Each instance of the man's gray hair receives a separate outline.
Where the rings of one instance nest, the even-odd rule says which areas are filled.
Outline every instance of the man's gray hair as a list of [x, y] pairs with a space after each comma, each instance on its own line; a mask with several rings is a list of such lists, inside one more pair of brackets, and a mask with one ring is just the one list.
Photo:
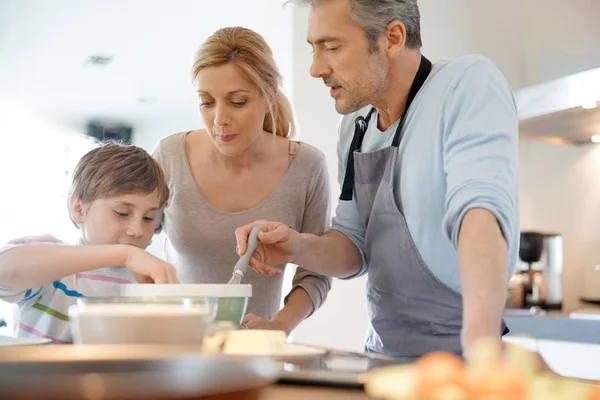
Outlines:
[[[366, 37], [372, 48], [377, 49], [377, 41], [384, 32], [390, 22], [395, 21], [399, 21], [404, 24], [406, 31], [406, 47], [413, 49], [417, 49], [421, 48], [422, 44], [420, 28], [420, 14], [417, 0], [349, 0], [350, 4], [350, 17], [364, 29]], [[284, 3], [292, 3], [300, 5], [312, 5], [322, 0], [289, 0]]]

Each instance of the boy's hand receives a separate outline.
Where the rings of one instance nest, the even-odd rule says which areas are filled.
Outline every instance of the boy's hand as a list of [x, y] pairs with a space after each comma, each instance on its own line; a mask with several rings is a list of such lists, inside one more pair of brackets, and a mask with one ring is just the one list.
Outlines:
[[131, 246], [127, 246], [127, 256], [125, 262], [125, 266], [131, 271], [138, 282], [143, 283], [165, 284], [170, 283], [179, 283], [176, 273], [175, 268], [171, 265], [163, 261], [144, 250]]

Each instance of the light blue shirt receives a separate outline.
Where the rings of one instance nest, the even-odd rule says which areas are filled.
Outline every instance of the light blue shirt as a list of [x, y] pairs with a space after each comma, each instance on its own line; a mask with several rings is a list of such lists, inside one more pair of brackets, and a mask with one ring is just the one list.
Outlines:
[[[485, 208], [495, 215], [507, 241], [509, 250], [509, 277], [513, 272], [516, 264], [519, 240], [518, 135], [518, 120], [515, 101], [509, 83], [491, 61], [479, 55], [469, 55], [450, 61], [446, 60], [435, 63], [429, 76], [410, 108], [403, 128], [405, 132], [400, 145], [394, 176], [396, 201], [403, 210], [411, 236], [421, 256], [436, 278], [456, 292], [461, 293], [457, 246], [459, 229], [463, 216], [471, 208]], [[368, 272], [369, 264], [365, 256], [365, 228], [354, 200], [339, 201], [333, 221], [332, 228], [345, 234], [359, 249], [363, 257], [363, 268], [355, 277]], [[366, 116], [371, 105], [342, 118], [338, 140], [339, 184], [343, 183], [350, 144], [354, 133], [354, 121], [358, 115]], [[371, 152], [391, 145], [398, 121], [383, 133], [377, 127], [377, 111], [371, 119], [361, 148], [361, 152]]]

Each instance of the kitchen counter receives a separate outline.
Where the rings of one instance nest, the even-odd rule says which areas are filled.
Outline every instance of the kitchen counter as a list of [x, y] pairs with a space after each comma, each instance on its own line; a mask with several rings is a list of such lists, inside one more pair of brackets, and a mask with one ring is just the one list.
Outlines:
[[[569, 377], [592, 380], [600, 380], [600, 354], [600, 344], [574, 343], [525, 338], [512, 335], [504, 339], [506, 340], [540, 352], [549, 365], [556, 373]], [[285, 384], [279, 383], [273, 383], [258, 389], [249, 390], [220, 395], [200, 398], [204, 400], [302, 400], [308, 399], [313, 400], [374, 400], [358, 388], [345, 388], [321, 386], [300, 385], [296, 383]], [[82, 381], [89, 390], [99, 389], [98, 382], [103, 382], [96, 379], [87, 380], [84, 376]], [[71, 351], [72, 346], [61, 346], [57, 347], [41, 347], [45, 349], [65, 349]], [[6, 348], [5, 355], [11, 351]], [[18, 349], [20, 358], [22, 350]]]
[[593, 344], [589, 343], [580, 343], [564, 341], [537, 339], [532, 338], [507, 335], [504, 339], [507, 342], [517, 344], [539, 353], [551, 369], [558, 374], [567, 377], [596, 381], [600, 381], [600, 343]]
[[215, 396], [201, 398], [201, 400], [304, 400], [308, 399], [315, 400], [372, 400], [374, 398], [367, 396], [362, 390], [340, 389], [300, 386], [276, 385], [272, 385], [260, 390], [247, 391]]
[[600, 343], [600, 319], [592, 318], [574, 318], [567, 315], [544, 315], [540, 316], [520, 315], [505, 313], [504, 319], [510, 331], [510, 335], [526, 335], [537, 339], [596, 344]]
[[275, 385], [264, 388], [257, 399], [264, 400], [304, 400], [308, 399], [315, 400], [363, 400], [372, 399], [372, 397], [367, 396], [362, 390], [340, 389], [316, 387], [300, 386]]
[[600, 319], [597, 314], [586, 312], [581, 312], [569, 314], [560, 314], [552, 311], [545, 315], [523, 315], [523, 313], [507, 311], [504, 316], [505, 321], [511, 332], [504, 339], [509, 342], [515, 342], [540, 353], [550, 367], [558, 374], [570, 377], [600, 381], [600, 327]]

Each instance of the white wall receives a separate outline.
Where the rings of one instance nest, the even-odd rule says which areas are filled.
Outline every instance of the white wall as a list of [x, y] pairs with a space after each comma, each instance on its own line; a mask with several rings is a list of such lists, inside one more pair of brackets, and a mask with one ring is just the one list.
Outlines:
[[[154, 124], [146, 126], [136, 126], [133, 139], [136, 145], [144, 148], [149, 152], [153, 151], [155, 147], [162, 138], [174, 133], [195, 129], [202, 126], [200, 117], [198, 115], [198, 125], [190, 125], [188, 119], [181, 123], [175, 118], [163, 124]], [[163, 233], [154, 236], [150, 245], [146, 250], [158, 257], [162, 257], [162, 253], [164, 246], [165, 235]]]
[[516, 0], [494, 1], [468, 0], [419, 0], [424, 53], [433, 61], [443, 57], [455, 57], [469, 53], [477, 53], [489, 57], [502, 71], [514, 89], [520, 88], [599, 66], [600, 62], [600, 49], [597, 42], [600, 37], [600, 2], [593, 0]]
[[[600, 66], [600, 48], [597, 43], [600, 36], [600, 2], [593, 0], [529, 0], [520, 2], [521, 20], [524, 25], [520, 28], [524, 31], [521, 37], [523, 49], [524, 74], [523, 78], [526, 85], [531, 85]], [[499, 4], [504, 2], [495, 2]]]
[[581, 294], [594, 295], [600, 299], [600, 272], [595, 270], [595, 266], [600, 263], [600, 147], [593, 145], [579, 147], [559, 145], [533, 141], [521, 140], [519, 153], [520, 171], [521, 219], [521, 228], [562, 233], [564, 243], [564, 272], [563, 276], [565, 311], [570, 312], [580, 307], [578, 298]]

